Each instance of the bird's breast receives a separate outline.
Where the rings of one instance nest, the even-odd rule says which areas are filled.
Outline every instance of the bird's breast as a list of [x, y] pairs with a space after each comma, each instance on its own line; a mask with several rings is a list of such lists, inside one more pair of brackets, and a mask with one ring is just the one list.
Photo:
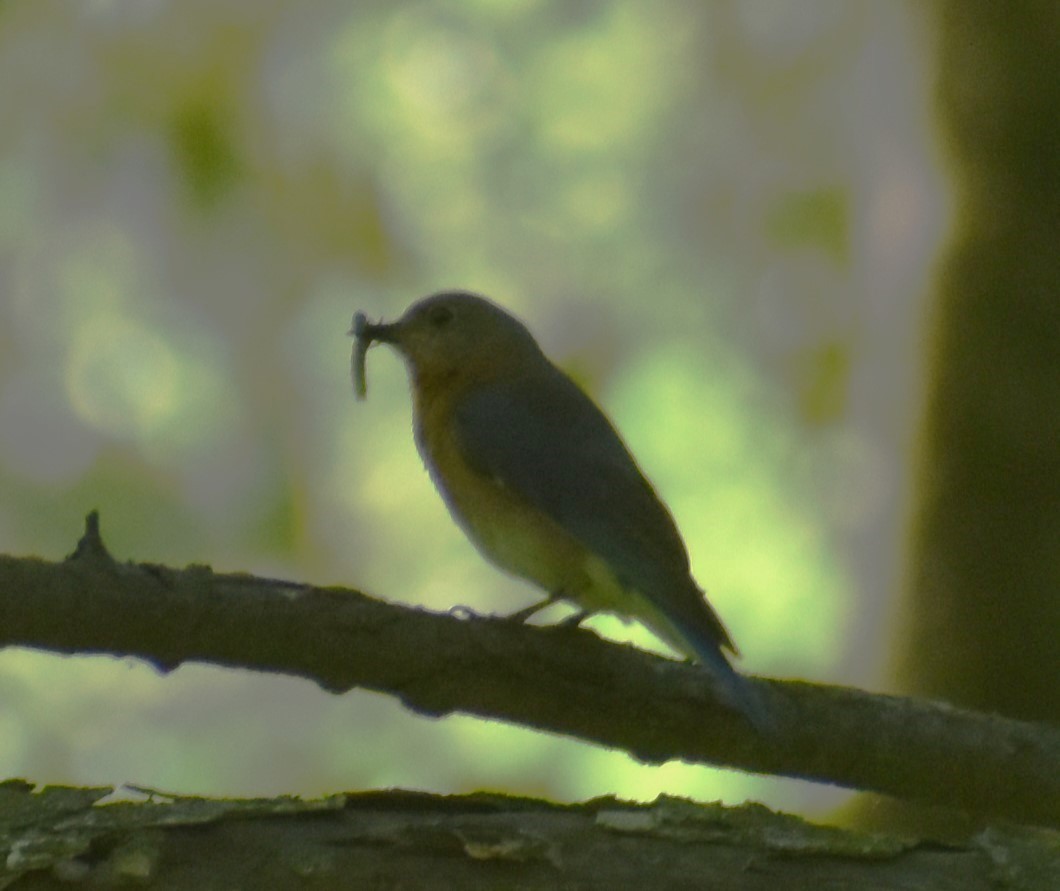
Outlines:
[[468, 465], [455, 434], [447, 401], [420, 398], [416, 407], [416, 442], [425, 464], [453, 517], [484, 556], [502, 569], [536, 583], [549, 592], [562, 592], [576, 599], [593, 585], [588, 570], [590, 555], [586, 548], [557, 523], [497, 479], [478, 473]]

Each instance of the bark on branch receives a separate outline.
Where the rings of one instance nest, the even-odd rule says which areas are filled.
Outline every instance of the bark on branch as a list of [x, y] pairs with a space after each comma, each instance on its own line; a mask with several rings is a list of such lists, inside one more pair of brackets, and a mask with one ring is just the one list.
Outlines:
[[715, 702], [700, 668], [602, 640], [589, 631], [564, 627], [529, 627], [490, 617], [433, 613], [378, 601], [352, 590], [313, 587], [192, 566], [179, 570], [156, 565], [115, 562], [103, 546], [95, 513], [90, 515], [83, 540], [64, 562], [0, 556], [0, 646], [20, 645], [67, 653], [102, 653], [143, 658], [165, 673], [188, 660], [302, 676], [337, 694], [358, 687], [395, 695], [410, 709], [430, 717], [456, 712], [512, 722], [628, 751], [643, 761], [656, 763], [675, 758], [830, 783], [1022, 822], [1060, 827], [1060, 729], [959, 710], [937, 703], [799, 682], [756, 679], [762, 696], [777, 716], [776, 732], [764, 737]]
[[990, 891], [1003, 887], [1046, 891], [1060, 885], [1060, 870], [1051, 833], [1019, 828], [990, 829], [961, 845], [926, 844], [814, 826], [754, 804], [734, 809], [664, 797], [647, 806], [606, 799], [565, 806], [498, 795], [439, 796], [402, 792], [337, 795], [309, 802], [289, 798], [231, 801], [175, 797], [143, 790], [45, 788], [39, 791], [16, 781], [0, 784], [0, 886], [9, 887], [165, 888], [169, 891], [211, 891], [217, 889], [395, 888], [526, 889], [585, 888], [720, 888], [756, 891], [868, 888], [884, 891]]

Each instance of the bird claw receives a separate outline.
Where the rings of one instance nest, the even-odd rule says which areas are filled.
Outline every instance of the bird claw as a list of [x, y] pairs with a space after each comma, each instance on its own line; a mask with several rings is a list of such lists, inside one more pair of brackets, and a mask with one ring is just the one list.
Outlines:
[[582, 622], [591, 616], [592, 612], [588, 610], [579, 610], [579, 611], [565, 618], [558, 623], [558, 627], [569, 628], [578, 628]]
[[512, 622], [522, 624], [535, 614], [560, 600], [560, 595], [556, 593], [551, 593], [544, 599], [508, 615], [506, 619]]

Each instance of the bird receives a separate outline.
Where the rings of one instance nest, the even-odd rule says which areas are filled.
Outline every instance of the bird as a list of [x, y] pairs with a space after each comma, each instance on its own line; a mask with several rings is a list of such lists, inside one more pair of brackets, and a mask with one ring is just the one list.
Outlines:
[[567, 600], [579, 611], [567, 621], [575, 625], [593, 613], [605, 612], [640, 621], [677, 652], [704, 666], [717, 699], [762, 731], [772, 723], [756, 687], [734, 668], [725, 654], [739, 655], [730, 635], [691, 574], [689, 556], [674, 519], [607, 416], [579, 386], [547, 357], [527, 327], [499, 305], [473, 291], [445, 290], [415, 301], [396, 322], [369, 323], [361, 311], [354, 316], [354, 379], [359, 398], [363, 398], [365, 353], [371, 344], [384, 343], [398, 350], [408, 369], [412, 393], [414, 438], [419, 452], [453, 519], [485, 558], [504, 571], [538, 585], [548, 596], [509, 617], [522, 622], [549, 604]]

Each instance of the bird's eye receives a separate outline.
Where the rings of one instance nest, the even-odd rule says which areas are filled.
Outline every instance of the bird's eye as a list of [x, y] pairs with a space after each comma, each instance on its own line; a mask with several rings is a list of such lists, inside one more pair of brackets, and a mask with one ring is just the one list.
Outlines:
[[453, 312], [450, 308], [443, 305], [439, 305], [431, 308], [428, 315], [428, 319], [431, 325], [436, 328], [441, 328], [447, 325], [453, 319]]

